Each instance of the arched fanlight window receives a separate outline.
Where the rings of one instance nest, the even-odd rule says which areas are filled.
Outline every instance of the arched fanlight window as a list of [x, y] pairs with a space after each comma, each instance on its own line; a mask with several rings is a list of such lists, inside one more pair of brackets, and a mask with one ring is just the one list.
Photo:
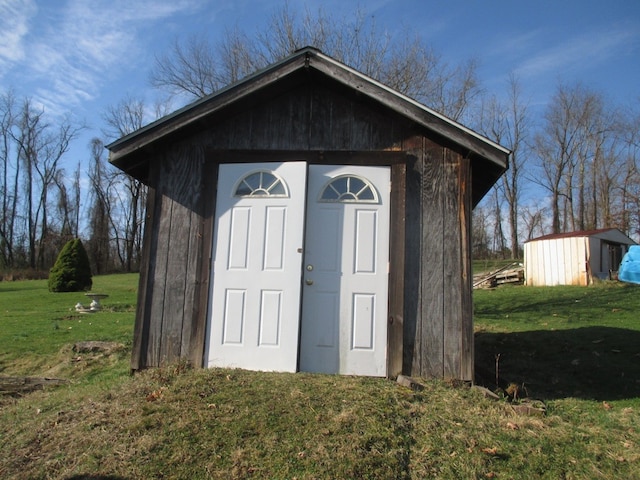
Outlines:
[[325, 185], [321, 192], [319, 200], [321, 202], [363, 203], [378, 203], [379, 201], [377, 192], [372, 184], [366, 179], [353, 175], [346, 174], [335, 177]]
[[239, 197], [288, 197], [289, 195], [287, 187], [284, 181], [272, 172], [262, 170], [250, 173], [241, 179], [238, 183], [234, 191], [234, 196]]

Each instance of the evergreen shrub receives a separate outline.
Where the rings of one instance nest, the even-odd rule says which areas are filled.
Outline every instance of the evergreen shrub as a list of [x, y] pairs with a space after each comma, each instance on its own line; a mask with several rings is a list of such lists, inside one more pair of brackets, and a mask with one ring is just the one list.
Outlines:
[[74, 239], [66, 243], [60, 252], [56, 261], [49, 273], [48, 285], [51, 292], [72, 292], [90, 290], [92, 285], [92, 277], [88, 255], [80, 239]]

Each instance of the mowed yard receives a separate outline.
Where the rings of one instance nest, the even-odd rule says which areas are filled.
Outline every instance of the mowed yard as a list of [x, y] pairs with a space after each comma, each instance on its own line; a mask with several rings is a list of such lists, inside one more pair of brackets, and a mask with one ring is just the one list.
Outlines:
[[[477, 382], [500, 394], [498, 400], [486, 398], [481, 391], [446, 381], [421, 380], [422, 389], [412, 390], [385, 379], [305, 374], [260, 373], [237, 370], [199, 370], [179, 363], [130, 376], [129, 365], [137, 286], [137, 275], [95, 276], [93, 291], [109, 294], [100, 313], [78, 314], [73, 307], [77, 303], [90, 303], [81, 293], [49, 294], [45, 281], [0, 282], [0, 376], [24, 376], [64, 378], [69, 383], [28, 393], [0, 394], [0, 478], [111, 479], [164, 478], [387, 479], [458, 478], [640, 478], [640, 287], [608, 282], [591, 287], [504, 287], [474, 292]], [[116, 342], [116, 347], [109, 352], [74, 352], [74, 343], [90, 340]], [[526, 414], [517, 405], [541, 407]]]

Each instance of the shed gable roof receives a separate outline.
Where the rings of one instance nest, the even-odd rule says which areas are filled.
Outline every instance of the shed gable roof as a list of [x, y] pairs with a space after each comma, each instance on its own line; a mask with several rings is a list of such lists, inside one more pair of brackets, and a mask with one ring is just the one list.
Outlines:
[[108, 145], [111, 163], [126, 171], [131, 171], [133, 166], [149, 160], [139, 158], [139, 154], [167, 136], [191, 126], [233, 104], [238, 103], [268, 86], [274, 85], [297, 72], [304, 71], [314, 71], [363, 95], [434, 133], [480, 157], [483, 161], [487, 162], [494, 182], [508, 166], [509, 150], [410, 98], [310, 47], [305, 47], [286, 58], [240, 81], [186, 106]]

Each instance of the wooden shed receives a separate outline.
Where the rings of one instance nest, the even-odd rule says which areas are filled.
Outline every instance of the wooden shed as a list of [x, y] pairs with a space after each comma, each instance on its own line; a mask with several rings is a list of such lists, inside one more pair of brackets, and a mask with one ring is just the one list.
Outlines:
[[507, 168], [509, 150], [308, 46], [279, 62], [108, 145], [111, 163], [148, 185], [149, 190], [132, 359], [133, 370], [186, 359], [196, 366], [236, 367], [256, 370], [305, 371], [394, 377], [401, 373], [419, 376], [473, 380], [473, 344], [471, 248], [471, 210]]
[[532, 286], [577, 285], [587, 286], [592, 284], [595, 279], [608, 279], [615, 278], [623, 256], [631, 245], [636, 243], [617, 228], [594, 230], [545, 235], [525, 242], [524, 247], [525, 284]]

